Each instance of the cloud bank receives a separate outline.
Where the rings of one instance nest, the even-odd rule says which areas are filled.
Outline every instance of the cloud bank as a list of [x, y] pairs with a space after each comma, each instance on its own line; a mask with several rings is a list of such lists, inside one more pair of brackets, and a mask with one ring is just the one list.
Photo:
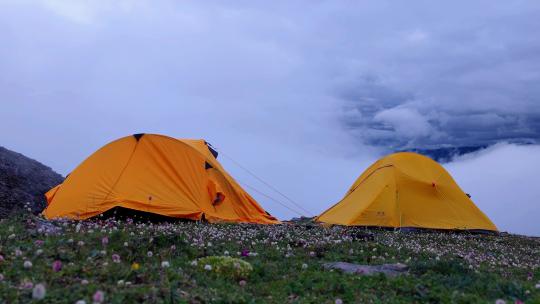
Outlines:
[[[8, 0], [0, 3], [0, 144], [35, 158], [66, 174], [91, 153], [111, 140], [133, 133], [161, 133], [179, 137], [204, 138], [316, 214], [337, 201], [360, 173], [375, 159], [394, 150], [414, 148], [424, 149], [494, 144], [501, 141], [537, 143], [540, 136], [540, 38], [532, 33], [540, 26], [540, 2], [457, 1], [446, 3], [367, 1], [355, 3], [342, 1], [324, 2], [274, 2], [272, 6], [255, 2], [227, 4], [220, 1], [191, 2], [163, 1], [118, 1]], [[296, 215], [260, 195], [262, 204], [278, 217], [287, 218]], [[265, 188], [224, 158], [223, 162], [240, 180], [260, 188]], [[521, 232], [522, 224], [515, 222], [508, 229]], [[504, 169], [505, 159], [493, 164]]]
[[488, 215], [501, 231], [509, 231], [515, 233], [540, 236], [540, 225], [537, 220], [540, 213], [540, 190], [537, 176], [540, 171], [540, 146], [536, 145], [528, 146], [521, 146], [510, 144], [500, 144], [475, 154], [461, 157], [452, 162], [445, 165], [463, 190], [471, 194], [474, 202]]

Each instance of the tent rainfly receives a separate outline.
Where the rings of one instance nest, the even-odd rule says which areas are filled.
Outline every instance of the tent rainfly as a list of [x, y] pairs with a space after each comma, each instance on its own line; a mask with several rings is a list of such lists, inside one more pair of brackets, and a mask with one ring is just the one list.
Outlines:
[[197, 220], [205, 219], [211, 222], [244, 222], [266, 224], [280, 223], [268, 213], [228, 174], [217, 160], [217, 152], [203, 140], [177, 139], [161, 135], [145, 134], [137, 134], [119, 139], [108, 144], [93, 154], [68, 175], [64, 182], [46, 193], [47, 206], [43, 213], [47, 219], [58, 218], [87, 219], [117, 207], [157, 214], [170, 217]]
[[497, 231], [496, 227], [490, 220], [471, 200], [467, 194], [463, 192], [447, 171], [440, 164], [429, 158], [415, 153], [401, 152], [384, 157], [373, 164], [356, 180], [343, 199], [315, 219], [323, 223], [353, 226], [410, 227], [418, 228]]

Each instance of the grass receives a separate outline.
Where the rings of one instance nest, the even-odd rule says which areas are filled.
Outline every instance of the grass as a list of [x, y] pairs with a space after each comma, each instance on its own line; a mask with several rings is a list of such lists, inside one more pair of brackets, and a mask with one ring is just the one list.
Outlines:
[[[40, 220], [30, 214], [22, 214], [0, 221], [0, 303], [38, 302], [43, 303], [74, 303], [81, 300], [91, 304], [96, 291], [103, 292], [106, 303], [148, 302], [153, 303], [340, 303], [381, 303], [426, 303], [493, 303], [500, 298], [508, 303], [520, 302], [540, 303], [540, 239], [511, 235], [486, 235], [432, 232], [411, 233], [371, 230], [372, 238], [363, 239], [364, 229], [339, 227], [327, 228], [309, 225], [279, 225], [269, 226], [226, 224], [208, 224], [192, 222], [149, 224], [103, 220], [79, 222], [65, 221], [53, 222], [62, 230], [56, 233], [40, 225]], [[405, 263], [410, 267], [408, 274], [392, 278], [382, 275], [364, 276], [325, 270], [321, 263], [339, 261], [364, 264]], [[212, 269], [198, 263], [219, 263], [220, 258], [200, 258], [226, 255], [249, 263], [243, 271], [235, 272], [235, 260], [227, 259], [226, 266], [210, 265]], [[42, 300], [34, 300], [31, 295], [37, 284], [45, 285], [46, 295]], [[32, 267], [24, 268], [24, 261], [31, 261]]]

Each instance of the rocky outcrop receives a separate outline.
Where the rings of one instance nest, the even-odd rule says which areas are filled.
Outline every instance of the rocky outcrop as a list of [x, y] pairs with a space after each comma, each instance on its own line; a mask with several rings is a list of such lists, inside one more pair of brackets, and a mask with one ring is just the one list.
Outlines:
[[399, 263], [395, 264], [371, 265], [363, 265], [344, 262], [335, 262], [331, 263], [326, 263], [322, 266], [327, 269], [335, 269], [343, 271], [343, 272], [361, 275], [372, 275], [382, 273], [388, 276], [395, 276], [406, 273], [408, 269], [407, 265]]
[[48, 167], [19, 153], [0, 147], [0, 217], [5, 217], [10, 214], [13, 210], [25, 208], [30, 208], [34, 212], [41, 212], [45, 206], [45, 202], [44, 193], [53, 187], [59, 184], [63, 181], [63, 177]]

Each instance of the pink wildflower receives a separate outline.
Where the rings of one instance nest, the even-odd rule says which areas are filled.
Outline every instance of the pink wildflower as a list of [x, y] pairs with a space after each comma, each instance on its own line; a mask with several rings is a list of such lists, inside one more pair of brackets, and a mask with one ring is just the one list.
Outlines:
[[26, 280], [22, 282], [21, 287], [24, 289], [32, 289], [34, 285], [31, 281]]
[[116, 263], [120, 263], [121, 259], [119, 255], [117, 254], [113, 254], [112, 257], [113, 262]]
[[101, 241], [103, 246], [106, 246], [109, 242], [109, 240], [107, 236], [106, 236], [102, 238]]
[[62, 262], [59, 260], [55, 260], [52, 264], [52, 269], [54, 272], [58, 272], [61, 271], [62, 267]]
[[92, 298], [94, 303], [103, 303], [104, 301], [105, 295], [103, 291], [99, 290], [97, 291], [96, 291]]

